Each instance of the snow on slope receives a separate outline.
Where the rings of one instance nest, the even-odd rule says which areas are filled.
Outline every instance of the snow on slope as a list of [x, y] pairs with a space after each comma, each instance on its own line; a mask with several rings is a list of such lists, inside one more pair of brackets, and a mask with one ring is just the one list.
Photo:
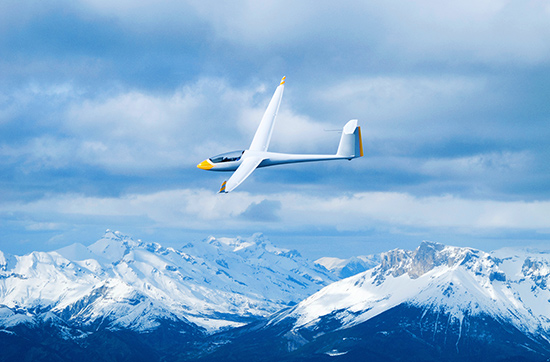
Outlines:
[[324, 267], [339, 278], [346, 278], [357, 274], [372, 268], [380, 263], [380, 255], [376, 254], [377, 255], [359, 256], [346, 259], [342, 259], [334, 257], [323, 257], [315, 261], [315, 263]]
[[530, 333], [542, 333], [547, 336], [550, 331], [550, 293], [548, 286], [550, 275], [550, 254], [515, 250], [504, 250], [488, 253], [469, 248], [460, 248], [424, 241], [415, 251], [395, 250], [381, 254], [381, 264], [375, 268], [327, 286], [272, 322], [276, 323], [287, 318], [295, 319], [295, 328], [312, 328], [325, 316], [338, 319], [344, 328], [359, 324], [400, 304], [410, 304], [436, 313], [445, 312], [460, 322], [467, 315], [487, 314], [513, 324], [520, 330]]
[[22, 256], [7, 256], [0, 252], [0, 326], [9, 326], [22, 322], [31, 323], [37, 319], [56, 317], [70, 325], [84, 327], [108, 323], [109, 328], [129, 328], [141, 331], [153, 329], [163, 320], [193, 323], [211, 331], [221, 328], [237, 326], [260, 317], [264, 317], [284, 307], [294, 304], [336, 279], [331, 274], [303, 258], [297, 252], [274, 247], [260, 233], [246, 239], [209, 238], [201, 242], [185, 245], [182, 249], [166, 248], [156, 243], [145, 243], [108, 230], [102, 239], [87, 248], [78, 243], [51, 253], [35, 252]]

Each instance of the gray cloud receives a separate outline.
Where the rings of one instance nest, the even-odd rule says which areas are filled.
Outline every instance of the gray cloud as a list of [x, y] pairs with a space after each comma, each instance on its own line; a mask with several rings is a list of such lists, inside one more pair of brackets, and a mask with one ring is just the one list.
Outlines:
[[263, 200], [260, 202], [251, 204], [240, 216], [250, 221], [269, 222], [274, 222], [281, 221], [279, 214], [281, 207], [281, 202], [274, 200]]

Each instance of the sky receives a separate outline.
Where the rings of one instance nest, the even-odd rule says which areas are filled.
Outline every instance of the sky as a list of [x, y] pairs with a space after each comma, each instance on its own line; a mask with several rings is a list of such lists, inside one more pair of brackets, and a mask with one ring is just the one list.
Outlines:
[[[276, 245], [297, 250], [310, 259], [325, 256], [348, 257], [416, 246], [423, 240], [490, 250], [506, 246], [546, 247], [550, 239], [550, 5], [549, 1], [499, 0], [442, 1], [438, 0], [296, 1], [121, 0], [22, 1], [5, 0], [0, 3], [0, 251], [20, 255], [34, 250], [51, 251], [76, 242], [89, 246], [109, 228], [139, 239], [176, 247], [209, 237], [247, 237], [260, 231]], [[222, 182], [231, 175], [196, 169], [198, 162], [220, 153], [247, 148], [271, 97], [283, 74], [287, 82], [270, 146], [272, 152], [335, 153], [340, 135], [337, 131], [350, 119], [360, 120], [365, 156], [355, 160], [260, 168], [231, 194], [216, 194]]]

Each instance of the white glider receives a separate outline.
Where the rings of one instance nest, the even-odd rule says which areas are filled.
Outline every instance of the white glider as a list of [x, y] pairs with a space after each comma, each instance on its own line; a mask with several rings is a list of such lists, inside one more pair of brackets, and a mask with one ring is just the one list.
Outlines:
[[351, 159], [363, 156], [361, 132], [356, 120], [351, 120], [343, 127], [341, 139], [336, 154], [321, 155], [309, 154], [292, 154], [269, 152], [267, 151], [284, 89], [285, 77], [283, 77], [272, 98], [261, 121], [248, 150], [235, 151], [218, 155], [205, 160], [196, 166], [201, 169], [215, 171], [235, 171], [229, 179], [223, 182], [219, 192], [224, 193], [230, 192], [238, 186], [257, 168], [289, 163], [308, 162], [332, 160]]

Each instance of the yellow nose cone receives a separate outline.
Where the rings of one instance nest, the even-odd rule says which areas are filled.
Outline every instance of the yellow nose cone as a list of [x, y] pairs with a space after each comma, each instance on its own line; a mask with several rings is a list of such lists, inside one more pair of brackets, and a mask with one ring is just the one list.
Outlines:
[[198, 164], [197, 166], [199, 169], [208, 170], [212, 169], [213, 168], [213, 164], [207, 159]]

